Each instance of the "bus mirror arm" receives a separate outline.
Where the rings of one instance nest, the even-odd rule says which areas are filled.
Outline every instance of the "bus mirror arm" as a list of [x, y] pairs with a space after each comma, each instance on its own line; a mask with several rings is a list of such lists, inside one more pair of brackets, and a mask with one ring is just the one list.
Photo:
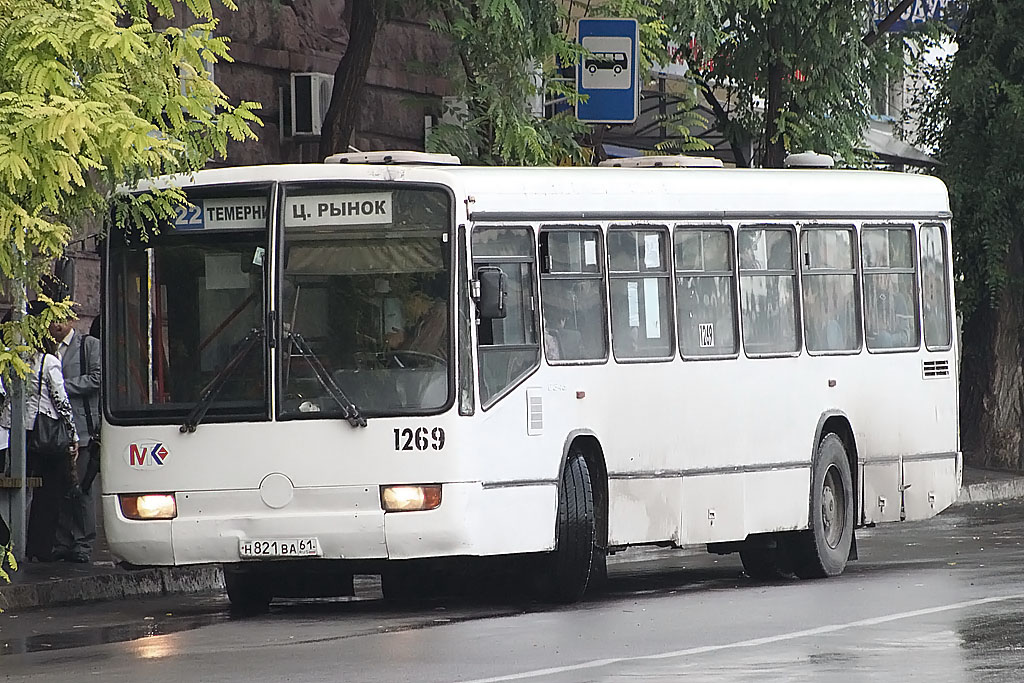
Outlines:
[[474, 293], [480, 316], [486, 319], [504, 319], [507, 313], [506, 300], [508, 292], [508, 279], [504, 271], [494, 266], [483, 266], [476, 270], [477, 279], [474, 285]]
[[252, 329], [242, 341], [235, 353], [218, 373], [214, 377], [204, 390], [200, 398], [186, 420], [179, 428], [180, 433], [194, 433], [204, 417], [213, 401], [227, 380], [247, 356], [256, 344], [265, 335], [261, 329]]

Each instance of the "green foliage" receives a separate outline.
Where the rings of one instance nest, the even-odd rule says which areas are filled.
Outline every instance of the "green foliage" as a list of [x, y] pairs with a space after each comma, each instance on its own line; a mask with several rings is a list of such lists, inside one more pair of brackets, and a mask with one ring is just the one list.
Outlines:
[[455, 60], [443, 66], [465, 108], [447, 112], [446, 121], [434, 127], [427, 142], [427, 150], [453, 153], [469, 163], [521, 165], [587, 164], [593, 153], [584, 143], [592, 128], [577, 121], [571, 110], [547, 119], [536, 117], [525, 104], [539, 95], [549, 100], [563, 97], [571, 109], [580, 99], [571, 78], [566, 75], [585, 53], [575, 41], [575, 20], [583, 16], [609, 16], [637, 18], [640, 22], [642, 60], [646, 66], [663, 58], [666, 27], [660, 16], [660, 0], [612, 0], [602, 3], [585, 3], [574, 0], [452, 0], [437, 3], [442, 17], [431, 24], [438, 32], [449, 37], [456, 48]]
[[[903, 62], [902, 39], [892, 48], [883, 40], [870, 47], [862, 40], [873, 3], [861, 0], [663, 0], [664, 14], [670, 38], [681, 48], [697, 87], [721, 100], [722, 108], [716, 124], [729, 140], [744, 149], [751, 144], [764, 155], [769, 147], [780, 144], [787, 151], [815, 150], [836, 155], [855, 165], [858, 161], [858, 150], [868, 118], [871, 89], [888, 73], [901, 73]], [[752, 160], [758, 166], [764, 158]]]
[[958, 49], [938, 93], [930, 122], [943, 165], [936, 170], [949, 189], [955, 225], [952, 235], [955, 266], [959, 275], [958, 296], [965, 319], [979, 306], [995, 306], [1007, 285], [1019, 294], [1022, 283], [1011, 280], [1010, 258], [1021, 258], [1013, 248], [1024, 236], [1020, 218], [1024, 205], [1024, 48], [1019, 37], [1024, 34], [1024, 4], [1005, 0], [974, 0], [957, 38]]
[[[456, 0], [442, 3], [441, 19], [432, 23], [435, 30], [449, 37], [456, 48], [457, 61], [445, 66], [465, 107], [447, 113], [446, 121], [435, 127], [427, 144], [428, 150], [454, 153], [467, 162], [487, 164], [534, 165], [583, 160], [583, 151], [575, 140], [586, 128], [564, 114], [548, 122], [535, 118], [525, 104], [538, 92], [538, 83], [530, 65], [554, 78], [556, 59], [570, 64], [579, 52], [559, 28], [568, 18], [559, 6], [548, 0]], [[567, 93], [566, 84], [558, 84], [558, 88]]]
[[[151, 12], [172, 19], [175, 5], [171, 0], [0, 0], [0, 274], [10, 296], [14, 281], [38, 291], [41, 276], [54, 258], [61, 255], [71, 236], [71, 226], [84, 217], [104, 212], [112, 189], [157, 174], [197, 171], [212, 157], [226, 155], [227, 141], [254, 138], [257, 104], [249, 102], [232, 105], [207, 75], [203, 63], [229, 60], [226, 39], [212, 35], [216, 27], [210, 0], [184, 0], [185, 16], [195, 21], [184, 28], [155, 29], [150, 20]], [[5, 324], [0, 331], [7, 350], [0, 351], [0, 372], [9, 365], [21, 373], [25, 367], [16, 357], [19, 338], [31, 346], [44, 334], [47, 316], [65, 318], [71, 315], [70, 302], [52, 303], [46, 315], [28, 317], [22, 325]], [[152, 214], [171, 216], [176, 198], [173, 192], [145, 205]], [[221, 0], [226, 7], [234, 8], [230, 0]]]

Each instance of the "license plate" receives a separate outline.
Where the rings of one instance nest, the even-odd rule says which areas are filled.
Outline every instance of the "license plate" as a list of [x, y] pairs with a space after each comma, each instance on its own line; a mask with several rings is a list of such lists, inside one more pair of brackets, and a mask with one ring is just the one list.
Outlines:
[[317, 537], [304, 537], [302, 538], [251, 539], [243, 539], [239, 541], [239, 554], [242, 559], [253, 558], [310, 557], [318, 557], [322, 555]]

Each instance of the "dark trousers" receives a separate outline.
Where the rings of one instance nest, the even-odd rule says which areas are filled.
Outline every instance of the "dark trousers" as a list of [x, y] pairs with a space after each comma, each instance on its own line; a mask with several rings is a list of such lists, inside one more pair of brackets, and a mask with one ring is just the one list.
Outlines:
[[[58, 556], [77, 555], [90, 557], [96, 537], [96, 493], [100, 486], [98, 476], [87, 490], [82, 488], [81, 495], [65, 496], [61, 502], [55, 538], [54, 551]], [[89, 461], [91, 444], [80, 447], [77, 464], [77, 475], [79, 483], [83, 480]]]
[[69, 488], [69, 465], [60, 458], [40, 454], [30, 450], [27, 454], [27, 467], [29, 476], [42, 477], [43, 485], [33, 490], [27, 531], [26, 556], [47, 560], [52, 559], [57, 525], [61, 504]]

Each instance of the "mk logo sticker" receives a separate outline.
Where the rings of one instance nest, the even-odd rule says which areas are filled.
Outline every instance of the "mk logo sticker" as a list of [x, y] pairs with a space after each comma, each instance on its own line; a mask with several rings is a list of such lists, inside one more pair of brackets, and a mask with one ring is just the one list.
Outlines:
[[153, 469], [162, 466], [170, 453], [164, 446], [162, 442], [148, 441], [150, 442], [130, 443], [125, 452], [126, 459], [130, 467], [138, 469]]

